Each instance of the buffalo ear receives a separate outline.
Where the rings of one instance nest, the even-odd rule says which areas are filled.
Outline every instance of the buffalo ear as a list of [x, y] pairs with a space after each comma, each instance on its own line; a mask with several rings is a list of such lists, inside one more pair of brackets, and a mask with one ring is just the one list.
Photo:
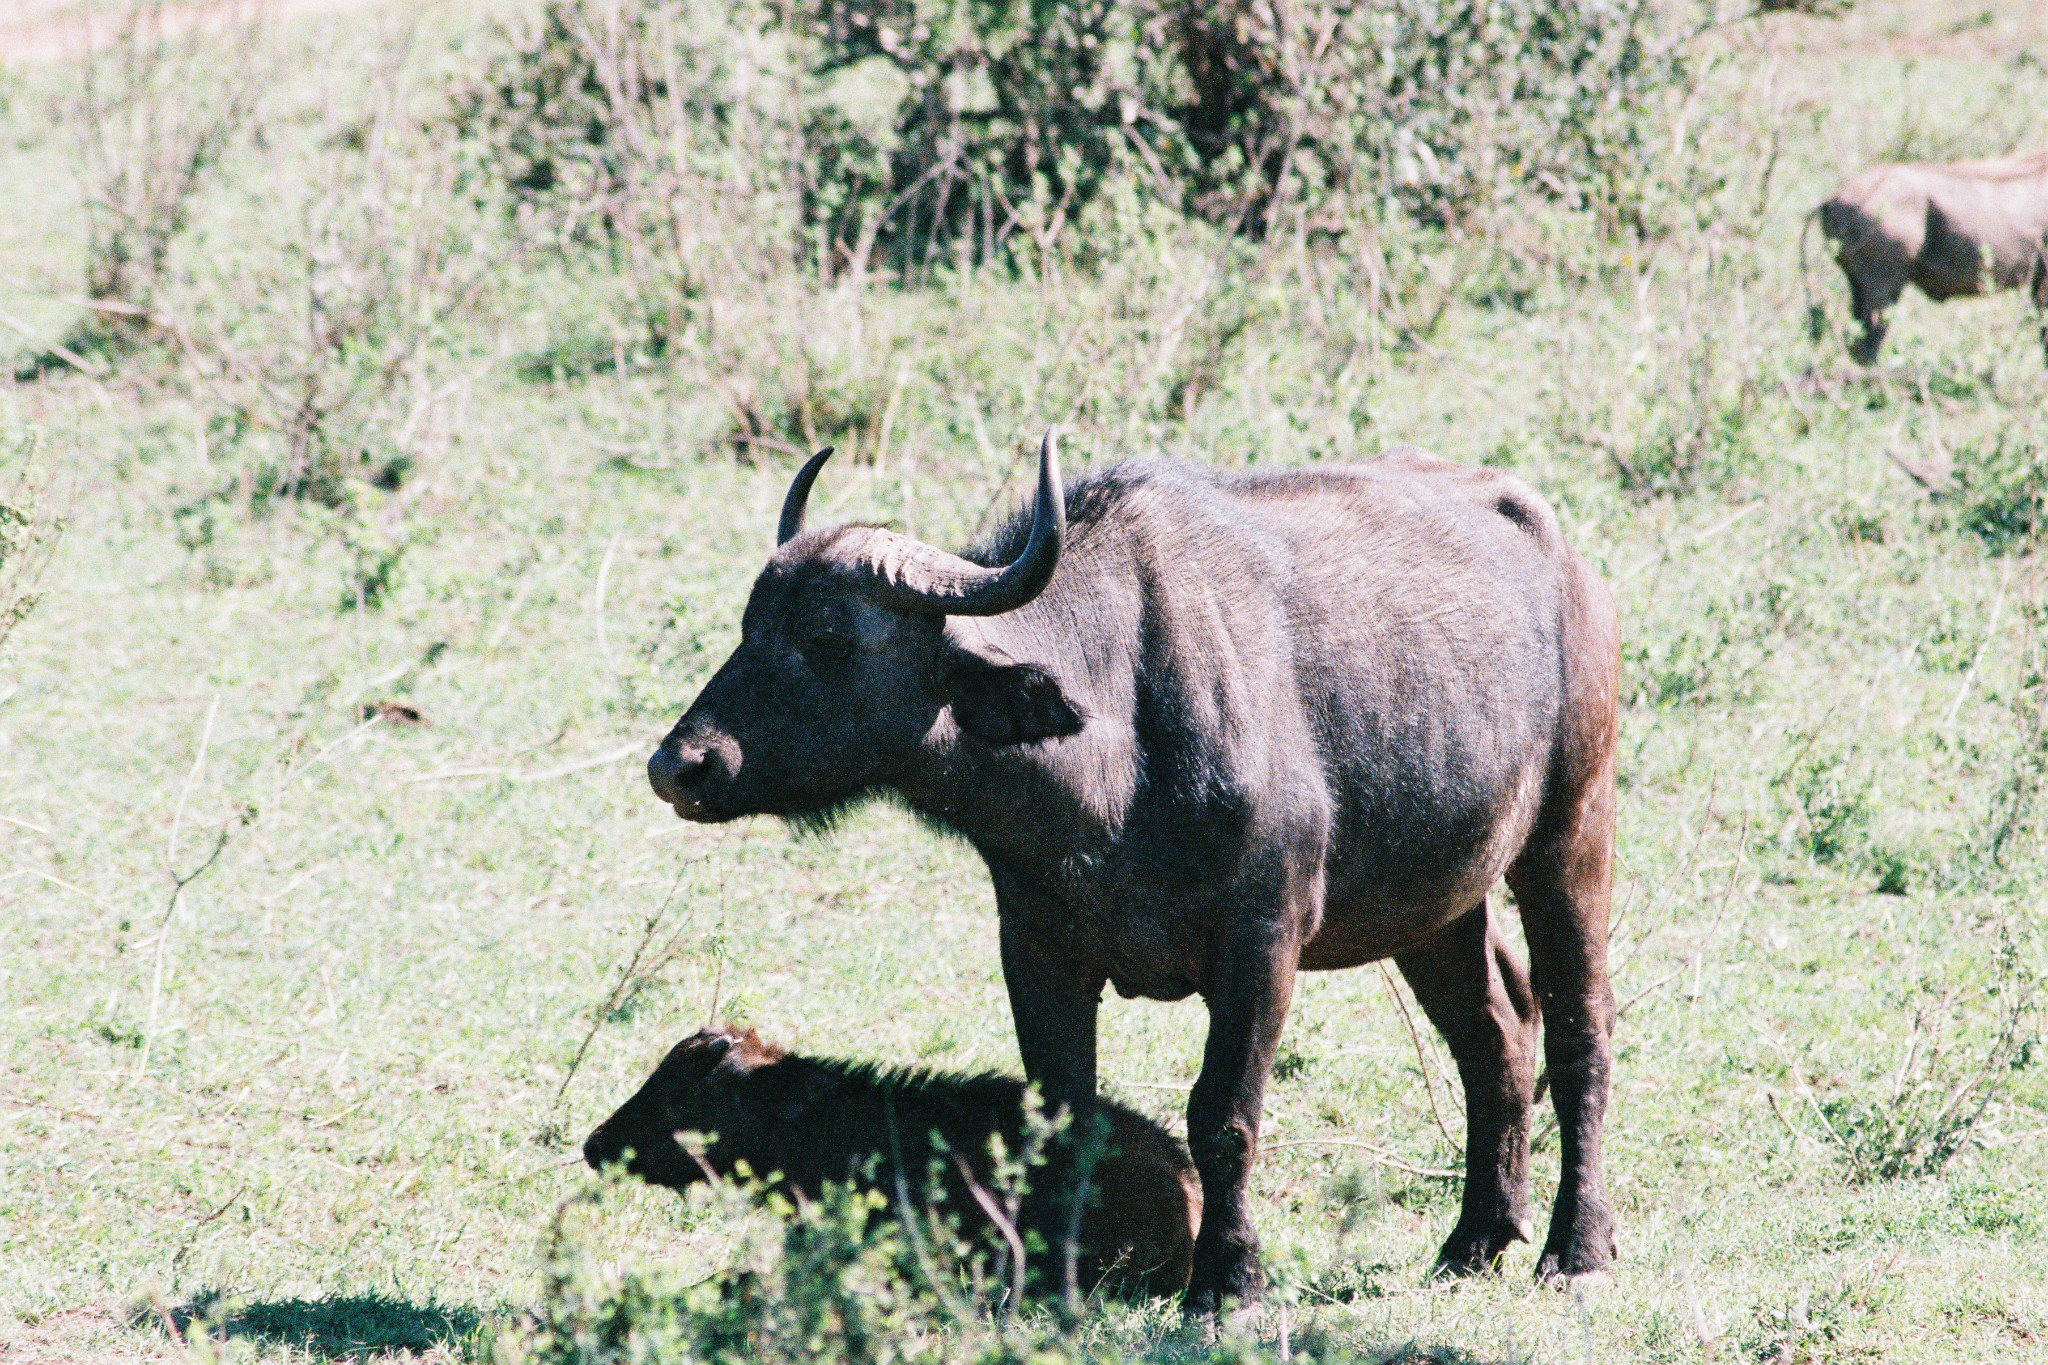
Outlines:
[[1076, 734], [1083, 728], [1084, 718], [1050, 674], [1033, 665], [995, 662], [961, 649], [948, 663], [945, 676], [945, 693], [959, 729], [992, 747], [1028, 743]]

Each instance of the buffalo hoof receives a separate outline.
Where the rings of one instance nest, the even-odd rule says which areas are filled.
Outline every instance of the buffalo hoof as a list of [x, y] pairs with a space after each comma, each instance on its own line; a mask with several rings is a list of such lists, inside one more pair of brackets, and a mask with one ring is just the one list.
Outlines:
[[1189, 1319], [1214, 1320], [1223, 1312], [1232, 1323], [1255, 1311], [1265, 1284], [1255, 1253], [1249, 1253], [1205, 1274], [1203, 1267], [1197, 1266], [1183, 1300], [1183, 1313]]
[[1527, 1242], [1533, 1240], [1533, 1225], [1525, 1219], [1518, 1222], [1503, 1220], [1473, 1230], [1462, 1226], [1454, 1230], [1439, 1252], [1433, 1274], [1439, 1278], [1453, 1278], [1496, 1273], [1508, 1247], [1517, 1242]]
[[1183, 1324], [1195, 1333], [1204, 1347], [1215, 1347], [1225, 1334], [1246, 1335], [1253, 1333], [1264, 1310], [1258, 1302], [1244, 1303], [1225, 1296], [1221, 1310], [1213, 1305], [1203, 1309], [1194, 1308], [1191, 1298], [1183, 1303]]
[[1547, 1245], [1537, 1264], [1535, 1278], [1539, 1284], [1565, 1288], [1597, 1283], [1609, 1270], [1617, 1255], [1615, 1239], [1611, 1229], [1603, 1229], [1597, 1236], [1578, 1238], [1563, 1246]]
[[1254, 1287], [1248, 1292], [1222, 1292], [1191, 1287], [1183, 1299], [1183, 1315], [1187, 1320], [1235, 1326], [1241, 1324], [1257, 1314], [1260, 1287]]

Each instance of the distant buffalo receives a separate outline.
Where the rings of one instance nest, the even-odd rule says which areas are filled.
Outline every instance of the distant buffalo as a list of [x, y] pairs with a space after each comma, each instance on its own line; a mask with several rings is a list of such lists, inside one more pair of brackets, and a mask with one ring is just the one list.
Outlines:
[[[988, 1230], [992, 1224], [953, 1158], [957, 1156], [984, 1197], [996, 1190], [989, 1138], [998, 1133], [1011, 1156], [1024, 1150], [1025, 1082], [996, 1075], [958, 1076], [788, 1055], [749, 1031], [720, 1026], [677, 1043], [643, 1087], [589, 1136], [583, 1154], [593, 1168], [627, 1159], [626, 1170], [654, 1184], [679, 1189], [744, 1162], [763, 1179], [779, 1172], [784, 1187], [814, 1198], [827, 1180], [876, 1188], [894, 1206], [901, 1192], [922, 1204], [935, 1159], [946, 1210], [960, 1214], [964, 1230]], [[1074, 1230], [1078, 1287], [1177, 1295], [1189, 1279], [1201, 1195], [1192, 1164], [1178, 1140], [1147, 1118], [1119, 1105], [1097, 1101], [1086, 1133], [1073, 1125], [1047, 1145], [1044, 1165], [1033, 1172], [1015, 1231], [1036, 1234], [1045, 1256], [1028, 1258], [1048, 1288], [1064, 1279], [1063, 1247]], [[677, 1138], [685, 1132], [716, 1136], [694, 1157]], [[1078, 1224], [1070, 1222], [1076, 1193], [1084, 1199]]]
[[2022, 155], [1947, 164], [1885, 164], [1870, 168], [1840, 188], [1817, 209], [1820, 226], [1831, 242], [1851, 288], [1851, 309], [1863, 331], [1851, 343], [1851, 356], [1860, 364], [1874, 363], [1887, 329], [1886, 315], [1909, 282], [1935, 302], [2027, 286], [2037, 308], [2048, 308], [2048, 273], [2043, 264], [2044, 238], [2048, 238], [2048, 149]]
[[[1097, 1012], [1105, 984], [1127, 997], [1205, 999], [1210, 1027], [1188, 1109], [1189, 1143], [1205, 1197], [1186, 1307], [1198, 1316], [1261, 1288], [1249, 1192], [1268, 1076], [1299, 972], [1394, 959], [1456, 1058], [1467, 1099], [1466, 1176], [1461, 1216], [1438, 1256], [1451, 1271], [1489, 1269], [1512, 1242], [1530, 1239], [1528, 1147], [1540, 1021], [1562, 1161], [1539, 1278], [1574, 1277], [1609, 1265], [1616, 1241], [1600, 1156], [1615, 1010], [1606, 961], [1614, 819], [1619, 632], [1610, 596], [1538, 493], [1509, 475], [1449, 465], [1409, 446], [1366, 464], [1238, 474], [1156, 459], [1115, 466], [1063, 493], [1048, 433], [1033, 508], [959, 556], [874, 525], [803, 529], [804, 502], [824, 455], [806, 464], [786, 496], [777, 549], [751, 589], [738, 645], [648, 762], [652, 788], [684, 818], [715, 822], [763, 812], [808, 822], [882, 791], [974, 843], [994, 881], [1002, 962], [1025, 1071], [1055, 1101], [1085, 1112], [1097, 1090]], [[1534, 967], [1525, 967], [1487, 895], [1505, 876]]]

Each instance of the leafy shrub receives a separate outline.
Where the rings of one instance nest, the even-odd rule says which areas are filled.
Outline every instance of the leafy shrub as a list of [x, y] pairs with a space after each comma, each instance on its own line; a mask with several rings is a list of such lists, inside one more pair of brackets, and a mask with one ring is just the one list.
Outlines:
[[[1125, 1360], [1119, 1338], [1096, 1317], [1058, 1305], [1005, 1312], [999, 1284], [939, 1220], [907, 1226], [881, 1214], [880, 1196], [827, 1185], [819, 1200], [794, 1203], [769, 1195], [766, 1220], [751, 1220], [756, 1235], [732, 1266], [693, 1282], [665, 1269], [608, 1266], [592, 1250], [577, 1224], [578, 1211], [600, 1202], [595, 1189], [570, 1200], [558, 1214], [546, 1254], [540, 1302], [496, 1340], [499, 1365], [1075, 1365]], [[1474, 1358], [1458, 1349], [1404, 1342], [1391, 1350], [1352, 1355], [1312, 1329], [1293, 1336], [1288, 1360], [1319, 1365], [1473, 1365]], [[1228, 1329], [1208, 1346], [1159, 1333], [1146, 1357], [1182, 1365], [1276, 1365], [1275, 1354]], [[1305, 1264], [1283, 1253], [1267, 1266], [1274, 1302], [1296, 1305], [1307, 1286]], [[761, 1187], [717, 1186], [735, 1216], [761, 1198]]]
[[[1900, 1002], [1901, 1013], [1911, 1005], [1913, 1021], [1900, 1063], [1879, 1092], [1866, 1087], [1818, 1103], [1818, 1111], [1854, 1182], [1930, 1177], [1941, 1173], [1969, 1145], [2018, 1074], [2032, 1066], [2039, 1051], [2039, 978], [2018, 938], [2003, 933], [1983, 995], [1992, 1016], [1987, 1020], [1966, 1020], [1965, 992], [1950, 989], [1927, 1001], [1934, 988], [1924, 981], [1912, 992], [1924, 998], [1916, 1006], [1910, 998]], [[1971, 1023], [1983, 1031], [1971, 1038]]]
[[702, 1362], [706, 1365], [819, 1360], [882, 1365], [934, 1357], [917, 1328], [934, 1315], [939, 1303], [919, 1275], [899, 1224], [877, 1217], [881, 1196], [833, 1186], [817, 1201], [777, 1204], [780, 1245], [765, 1266], [733, 1268], [687, 1286], [660, 1272], [605, 1275], [559, 1217], [552, 1242], [540, 1305], [522, 1333], [500, 1355], [538, 1365], [608, 1365], [612, 1362]]
[[1780, 621], [1771, 614], [1772, 589], [1766, 588], [1739, 596], [1709, 598], [1691, 617], [1688, 624], [1669, 632], [1647, 632], [1623, 644], [1623, 700], [1629, 705], [1664, 709], [1677, 707], [1742, 705], [1754, 698]]
[[1666, 122], [1693, 78], [1685, 46], [1664, 22], [1664, 8], [1643, 0], [1400, 0], [1370, 5], [1327, 3], [1298, 10], [1209, 2], [1178, 7], [1188, 71], [1199, 97], [1177, 111], [1203, 166], [1211, 171], [1248, 165], [1277, 198], [1289, 190], [1281, 177], [1292, 171], [1309, 211], [1350, 200], [1394, 202], [1419, 221], [1471, 225], [1502, 207], [1535, 200], [1594, 210], [1609, 228], [1653, 234], [1661, 153], [1670, 145]]
[[1205, 0], [1093, 0], [1072, 6], [913, 0], [816, 0], [772, 10], [745, 0], [638, 0], [621, 8], [586, 0], [555, 0], [535, 28], [505, 36], [480, 73], [455, 90], [456, 125], [487, 143], [528, 211], [564, 238], [600, 241], [631, 271], [655, 245], [687, 257], [695, 229], [666, 226], [679, 201], [700, 205], [710, 183], [739, 192], [724, 216], [773, 201], [772, 255], [855, 277], [884, 257], [907, 279], [945, 259], [998, 260], [1021, 238], [1043, 249], [1110, 183], [1130, 178], [1173, 207], [1258, 233], [1287, 216], [1337, 232], [1391, 204], [1426, 222], [1466, 226], [1502, 206], [1531, 199], [1596, 210], [1611, 227], [1653, 232], [1669, 121], [1693, 77], [1686, 47], [1651, 0], [1324, 0], [1298, 7]]
[[1804, 853], [1823, 864], [1839, 863], [1864, 847], [1872, 814], [1870, 779], [1857, 776], [1848, 753], [1824, 753], [1802, 760], [1783, 780], [1793, 798], [1799, 821], [1798, 841]]
[[2031, 433], [2019, 435], [2001, 431], [1987, 443], [1964, 446], [1955, 452], [1952, 473], [1953, 488], [1944, 495], [1953, 505], [1955, 523], [1962, 529], [1978, 537], [1994, 555], [2026, 550], [2048, 539], [2048, 449]]
[[596, 0], [557, 0], [527, 32], [502, 31], [479, 72], [457, 82], [451, 92], [455, 130], [478, 145], [497, 178], [507, 185], [528, 244], [548, 251], [576, 271], [578, 286], [619, 291], [612, 303], [633, 325], [613, 342], [660, 355], [703, 319], [700, 305], [725, 283], [738, 290], [789, 270], [796, 247], [794, 201], [804, 157], [788, 40], [766, 7], [743, 0], [649, 0], [620, 6]]
[[10, 634], [34, 609], [39, 600], [35, 585], [53, 550], [62, 525], [48, 507], [46, 479], [35, 434], [25, 431], [0, 431], [0, 648]]
[[70, 349], [87, 354], [117, 355], [154, 332], [173, 245], [185, 232], [194, 195], [250, 118], [266, 76], [262, 61], [246, 59], [259, 49], [254, 22], [240, 26], [237, 46], [245, 58], [225, 68], [209, 47], [210, 21], [245, 17], [235, 0], [204, 0], [173, 15], [162, 0], [150, 0], [125, 11], [106, 55], [82, 61], [80, 86], [67, 111], [85, 186], [86, 252], [85, 295], [97, 307], [67, 340]]
[[321, 113], [322, 139], [316, 171], [276, 187], [281, 244], [274, 252], [216, 259], [184, 284], [178, 310], [191, 374], [214, 411], [213, 435], [227, 464], [238, 468], [237, 494], [259, 506], [275, 498], [305, 499], [333, 508], [352, 508], [367, 495], [400, 487], [416, 460], [414, 442], [456, 343], [456, 328], [472, 307], [494, 259], [472, 178], [459, 153], [407, 119], [399, 106], [397, 72], [403, 52], [386, 59], [363, 109], [328, 105]]

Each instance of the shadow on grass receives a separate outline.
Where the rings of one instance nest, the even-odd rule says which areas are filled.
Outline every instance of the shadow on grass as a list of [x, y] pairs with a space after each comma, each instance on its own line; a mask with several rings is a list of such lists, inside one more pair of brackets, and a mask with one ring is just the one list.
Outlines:
[[334, 1296], [316, 1299], [245, 1300], [211, 1291], [202, 1293], [170, 1315], [181, 1336], [200, 1331], [217, 1342], [237, 1339], [292, 1348], [320, 1361], [363, 1361], [402, 1353], [421, 1354], [444, 1348], [452, 1354], [481, 1326], [478, 1314], [465, 1308], [416, 1303], [376, 1293]]

